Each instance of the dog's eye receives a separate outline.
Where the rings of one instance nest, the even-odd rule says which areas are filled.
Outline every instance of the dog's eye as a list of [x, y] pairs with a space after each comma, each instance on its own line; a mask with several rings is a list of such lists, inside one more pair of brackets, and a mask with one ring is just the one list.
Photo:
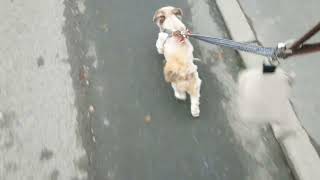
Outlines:
[[162, 24], [164, 22], [165, 18], [165, 16], [160, 16], [159, 19], [160, 24]]

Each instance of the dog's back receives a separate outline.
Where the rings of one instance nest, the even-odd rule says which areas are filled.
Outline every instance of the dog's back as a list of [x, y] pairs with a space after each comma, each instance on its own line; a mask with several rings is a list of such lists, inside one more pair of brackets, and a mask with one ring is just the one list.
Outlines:
[[170, 82], [173, 83], [178, 81], [184, 79], [186, 75], [185, 76], [187, 70], [187, 66], [186, 64], [181, 62], [182, 61], [174, 60], [170, 60], [172, 61], [167, 61], [164, 68], [164, 75], [166, 82]]
[[167, 82], [176, 83], [174, 82], [180, 81], [187, 80], [189, 74], [193, 71], [194, 71], [192, 67], [194, 66], [193, 63], [188, 60], [186, 55], [183, 51], [181, 52], [176, 52], [173, 54], [166, 56], [166, 61], [164, 69], [164, 73], [165, 79]]

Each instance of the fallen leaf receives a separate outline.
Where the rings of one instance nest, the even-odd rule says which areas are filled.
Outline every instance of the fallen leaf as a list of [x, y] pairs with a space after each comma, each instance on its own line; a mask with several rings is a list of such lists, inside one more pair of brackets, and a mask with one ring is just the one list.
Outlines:
[[89, 111], [90, 113], [94, 113], [95, 111], [95, 109], [93, 105], [90, 105], [89, 107]]
[[89, 76], [89, 68], [86, 66], [82, 66], [82, 69], [81, 67], [80, 72], [79, 77], [80, 75], [79, 79], [82, 81], [84, 81], [88, 80]]
[[151, 116], [150, 115], [146, 115], [144, 118], [144, 122], [148, 124], [149, 123], [151, 122]]

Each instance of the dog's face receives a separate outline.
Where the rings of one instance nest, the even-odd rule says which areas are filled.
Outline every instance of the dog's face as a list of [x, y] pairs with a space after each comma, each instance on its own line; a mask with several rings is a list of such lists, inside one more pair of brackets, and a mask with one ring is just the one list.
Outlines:
[[160, 29], [160, 30], [167, 29], [174, 31], [180, 30], [181, 31], [185, 30], [186, 29], [185, 25], [181, 22], [181, 20], [183, 13], [181, 9], [180, 8], [176, 8], [171, 6], [166, 6], [168, 7], [163, 7], [157, 10], [154, 15], [153, 20], [157, 24]]

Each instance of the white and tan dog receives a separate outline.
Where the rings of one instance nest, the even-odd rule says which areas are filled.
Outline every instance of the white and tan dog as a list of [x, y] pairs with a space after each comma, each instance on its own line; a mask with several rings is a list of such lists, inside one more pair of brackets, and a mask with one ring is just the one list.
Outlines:
[[165, 80], [171, 84], [174, 91], [174, 94], [177, 99], [184, 100], [187, 98], [186, 93], [190, 94], [191, 106], [191, 113], [193, 117], [198, 117], [200, 114], [199, 104], [200, 94], [201, 80], [199, 77], [197, 70], [197, 66], [193, 63], [194, 59], [193, 54], [193, 47], [188, 39], [178, 34], [173, 33], [173, 35], [167, 32], [175, 32], [180, 31], [182, 32], [187, 30], [185, 25], [181, 22], [182, 10], [179, 8], [168, 6], [167, 7], [163, 7], [157, 10], [154, 15], [153, 20], [158, 26], [160, 30], [156, 44], [157, 49], [159, 54], [164, 54], [166, 62], [164, 68], [164, 72]]

